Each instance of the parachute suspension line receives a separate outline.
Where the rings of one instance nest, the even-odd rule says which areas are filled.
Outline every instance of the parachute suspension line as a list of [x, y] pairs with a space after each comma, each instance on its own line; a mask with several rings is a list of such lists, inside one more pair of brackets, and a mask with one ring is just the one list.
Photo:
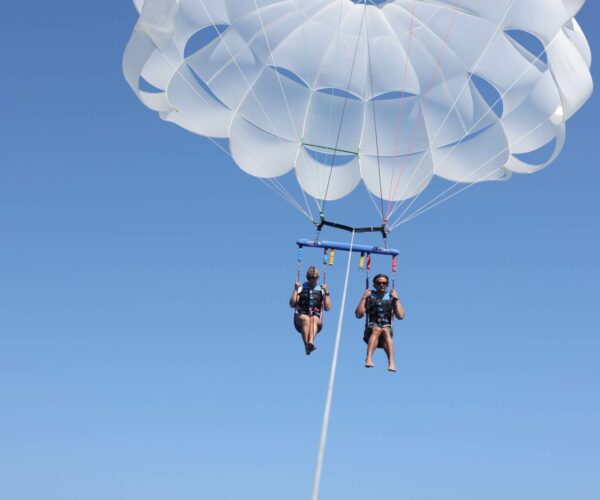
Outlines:
[[[482, 164], [462, 179], [451, 186], [407, 217], [394, 223], [393, 229], [397, 227], [401, 224], [408, 222], [457, 195], [476, 185], [479, 182], [471, 182], [457, 191], [436, 202], [437, 200], [450, 191], [459, 184], [466, 181], [466, 178], [474, 174], [479, 170], [495, 159], [511, 149], [513, 145], [519, 142], [534, 132], [547, 122], [544, 120], [525, 134], [521, 135], [518, 139]], [[505, 167], [498, 167], [485, 176], [484, 179], [493, 175]]]
[[[312, 214], [306, 212], [297, 201], [280, 182], [272, 178], [258, 178], [261, 182], [271, 189], [285, 201], [301, 213], [310, 220], [313, 220]], [[206, 100], [191, 83], [188, 79], [172, 61], [165, 56], [165, 59], [182, 79], [199, 98], [206, 104]], [[228, 156], [235, 162], [231, 152], [210, 136], [204, 136], [209, 140]], [[225, 124], [223, 120], [219, 118], [222, 123]], [[257, 164], [261, 164], [258, 161]]]
[[377, 160], [379, 183], [380, 190], [381, 214], [382, 218], [384, 218], [384, 205], [382, 183], [380, 159], [379, 150], [378, 135], [376, 113], [376, 107], [374, 93], [371, 53], [369, 38], [369, 29], [368, 18], [366, 12], [366, 8], [365, 6], [366, 28], [367, 56], [368, 61], [371, 92], [371, 99], [373, 115], [374, 128]]
[[[297, 269], [296, 282], [300, 282], [301, 272], [302, 263], [303, 257], [303, 248], [300, 244], [298, 247], [297, 256]], [[298, 312], [298, 304], [299, 300], [296, 301], [295, 310], [295, 314], [299, 313]]]
[[[314, 221], [314, 219], [312, 211], [310, 207], [310, 204], [307, 198], [307, 194], [302, 187], [301, 185], [300, 187], [300, 191], [302, 194], [306, 208], [311, 217], [311, 221]], [[295, 167], [299, 153], [300, 153], [300, 147], [299, 147], [296, 153], [296, 155], [294, 161], [294, 167]], [[319, 205], [317, 201], [313, 196], [312, 198], [318, 210], [319, 206]]]
[[[303, 0], [297, 0], [296, 2], [299, 10], [302, 16], [302, 31], [304, 54], [304, 63], [306, 75], [309, 75], [308, 54], [306, 39], [305, 23], [306, 17], [303, 5]], [[339, 45], [341, 29], [343, 17], [343, 5], [346, 0], [339, 0], [340, 8], [340, 12], [338, 26], [336, 30], [336, 41], [335, 58], [336, 60], [339, 50]], [[327, 137], [329, 138], [331, 131], [331, 127], [333, 102], [331, 102], [329, 111], [328, 130]], [[304, 117], [302, 128], [302, 137], [305, 136], [308, 113], [306, 113]], [[319, 211], [321, 211], [322, 207], [318, 200], [314, 196], [310, 195]], [[322, 185], [321, 178], [321, 172], [317, 169], [316, 173], [318, 186]], [[320, 147], [320, 146], [308, 144], [303, 141], [300, 146], [306, 145]], [[334, 73], [334, 80], [337, 73], [337, 66], [335, 66]], [[305, 191], [302, 189], [303, 194], [308, 207]], [[325, 9], [320, 9], [319, 12], [320, 12]]]
[[306, 39], [305, 23], [306, 19], [305, 13], [304, 11], [303, 0], [298, 0], [298, 8], [300, 11], [302, 18], [302, 28], [301, 26], [302, 33], [304, 53], [304, 61], [305, 73], [308, 77], [309, 74], [308, 69], [308, 55]]
[[[267, 38], [266, 28], [262, 18], [261, 12], [261, 8], [259, 8], [256, 0], [254, 0], [254, 4], [259, 20], [264, 38], [269, 54], [269, 58], [272, 60], [275, 67], [279, 68], [274, 56], [268, 37]], [[295, 135], [298, 136], [298, 131], [295, 124], [290, 107], [289, 102], [285, 93], [284, 89], [279, 72], [275, 71], [278, 82], [286, 107], [289, 119], [292, 126], [294, 130]]]
[[[468, 87], [468, 79], [463, 85], [453, 102], [451, 106], [434, 136], [431, 140], [423, 158], [418, 164], [407, 184], [408, 185], [420, 167], [427, 153], [431, 151], [432, 145], [441, 133], [444, 126], [447, 122], [453, 110], [455, 109], [458, 102]], [[516, 0], [511, 0], [504, 13], [487, 43], [477, 60], [471, 72], [473, 74], [476, 72], [500, 30], [503, 24], [510, 12]], [[397, 220], [400, 220], [421, 195], [422, 191], [409, 203]], [[469, 135], [481, 120], [487, 115], [488, 111], [485, 115], [466, 131], [465, 135]], [[399, 209], [403, 202], [397, 202], [393, 209], [389, 214], [388, 218]], [[498, 99], [490, 109], [498, 103], [506, 93]], [[418, 188], [422, 187], [423, 181], [418, 184]], [[442, 160], [442, 161], [451, 153], [447, 153]], [[519, 79], [525, 74], [523, 72]], [[406, 192], [405, 188], [402, 194]], [[513, 86], [512, 84], [507, 91]]]
[[283, 198], [291, 205], [295, 207], [305, 215], [312, 218], [312, 213], [310, 213], [310, 209], [307, 205], [308, 213], [303, 209], [301, 205], [281, 183], [280, 181], [275, 178], [259, 178], [262, 182], [266, 184], [270, 184], [276, 191]]
[[[322, 280], [323, 284], [327, 284], [327, 268], [329, 257], [329, 252], [326, 247], [323, 251], [323, 278]], [[324, 306], [325, 304], [325, 297], [323, 294], [323, 299], [321, 302], [321, 314], [320, 319], [321, 329], [324, 325], [325, 315], [326, 311]]]
[[[344, 102], [340, 119], [340, 123], [337, 134], [334, 152], [332, 160], [325, 192], [320, 209], [323, 214], [324, 211], [334, 166], [338, 146], [348, 100], [348, 96], [345, 96]], [[363, 27], [365, 23], [366, 11], [367, 6], [365, 5], [357, 39], [356, 47], [354, 52], [352, 64], [348, 82], [347, 89], [349, 91], [352, 81], [360, 40]]]
[[[453, 30], [457, 14], [457, 10], [454, 9], [448, 29], [443, 39], [443, 43], [440, 52], [435, 61], [435, 65], [427, 89], [423, 95], [424, 98], [432, 89], [436, 73], [440, 74], [441, 79], [449, 90], [448, 84], [441, 70], [441, 62], [448, 46], [448, 41]], [[429, 144], [418, 163], [414, 169], [400, 194], [400, 200], [395, 203], [394, 207], [388, 214], [388, 218], [405, 202], [404, 198], [412, 180], [419, 171], [421, 166], [431, 149], [431, 145], [435, 139], [429, 140]], [[414, 143], [414, 138], [415, 130], [414, 128], [408, 141], [409, 147], [409, 151]], [[401, 178], [399, 178], [394, 189], [392, 198], [396, 196]], [[427, 178], [420, 181], [417, 186], [418, 189], [430, 180]], [[452, 102], [451, 110], [455, 107], [460, 95]], [[436, 132], [435, 138], [439, 135], [442, 127], [441, 126]], [[463, 0], [459, 0], [457, 7], [461, 6]], [[425, 22], [422, 26], [430, 31]], [[460, 116], [462, 127], [466, 128]], [[444, 120], [450, 116], [450, 110]], [[465, 85], [461, 92], [467, 87]]]
[[[334, 89], [332, 88], [329, 93], [330, 97], [329, 102], [328, 120], [327, 131], [327, 144], [329, 144], [331, 138], [332, 132], [333, 111], [334, 105]], [[346, 0], [340, 0], [340, 12], [336, 34], [335, 59], [337, 62], [339, 53], [340, 37], [342, 29], [343, 15], [343, 2]], [[338, 69], [338, 65], [334, 65], [333, 78], [333, 82], [337, 81]], [[321, 171], [317, 168], [317, 185], [321, 187]], [[334, 154], [338, 151], [337, 144], [334, 150]], [[324, 209], [324, 203], [322, 208], [320, 207], [321, 212]], [[348, 153], [355, 153], [353, 152], [344, 151]]]
[[[257, 103], [259, 108], [262, 112], [272, 129], [277, 130], [257, 95], [255, 93], [252, 86], [246, 77], [243, 70], [239, 65], [234, 55], [231, 51], [220, 30], [216, 29], [217, 34], [221, 42], [226, 49], [248, 88], [248, 90], [241, 102], [242, 102], [248, 94], [252, 94]], [[216, 28], [217, 24], [215, 23], [213, 18], [203, 2], [200, 2], [212, 26]], [[199, 93], [191, 83], [182, 74], [183, 79], [203, 101], [206, 102], [204, 98]], [[293, 199], [296, 204], [300, 205], [291, 194], [279, 183], [278, 185], [289, 198]], [[169, 62], [178, 73], [179, 69], [170, 61]], [[302, 208], [301, 211], [303, 213], [312, 220], [312, 216], [309, 216]], [[283, 145], [283, 140], [281, 137], [277, 137], [280, 143]], [[287, 99], [284, 92], [283, 96], [287, 103]], [[307, 202], [308, 213], [310, 213], [310, 209]], [[260, 162], [254, 162], [260, 166]], [[233, 159], [232, 154], [228, 155]], [[264, 31], [264, 24], [263, 26], [263, 33]], [[275, 181], [272, 182], [276, 185]]]
[[[339, 0], [340, 6], [338, 24], [336, 31], [335, 59], [337, 59], [339, 51], [341, 30], [343, 19], [343, 5], [345, 0]], [[330, 102], [328, 115], [327, 138], [327, 144], [331, 138], [333, 115], [333, 105], [334, 89], [332, 88], [330, 92]], [[351, 154], [357, 154], [357, 152], [343, 150], [337, 147], [339, 142], [339, 130], [335, 148], [329, 148], [315, 144], [302, 143], [303, 145], [317, 147], [321, 149], [328, 149], [334, 152], [332, 166], [335, 160], [335, 155], [338, 151]], [[304, 24], [302, 28], [304, 51], [306, 72], [308, 75], [308, 66], [306, 62], [308, 60], [306, 38]], [[383, 213], [379, 208], [376, 203], [371, 192], [366, 190], [375, 208], [383, 219]], [[320, 204], [315, 198], [313, 198], [322, 216], [325, 203]], [[298, 7], [302, 14], [303, 20], [305, 19], [304, 10], [301, 4], [303, 0], [298, 0]], [[317, 185], [322, 185], [321, 178], [321, 172], [317, 169]], [[338, 66], [335, 65], [333, 77], [335, 82], [338, 72]], [[303, 127], [303, 137], [305, 132], [304, 128], [306, 124], [306, 117]], [[349, 88], [351, 81], [352, 73], [347, 87]], [[340, 130], [343, 122], [343, 114], [340, 124]], [[302, 191], [306, 199], [304, 190]], [[331, 176], [331, 170], [329, 180]], [[329, 182], [327, 188], [328, 191]]]
[[[277, 63], [266, 32], [266, 28], [261, 13], [261, 9], [259, 8], [256, 0], [254, 0], [254, 4], [259, 20], [264, 38], [269, 54], [269, 56], [275, 66], [280, 67]], [[288, 99], [283, 86], [280, 74], [276, 70], [276, 75], [278, 82], [285, 104], [289, 120], [293, 127], [295, 135], [298, 136], [298, 131], [294, 120], [292, 114]], [[305, 67], [307, 62], [306, 49], [306, 45], [304, 23], [305, 17], [303, 7], [297, 6], [302, 14], [302, 27], [305, 49]], [[312, 220], [313, 217], [309, 203], [306, 197], [306, 193], [301, 189], [302, 194], [308, 211]]]
[[[399, 177], [398, 182], [394, 183], [397, 156], [400, 149], [400, 138], [402, 134], [402, 118], [406, 99], [401, 99], [398, 114], [396, 125], [396, 139], [394, 149], [394, 161], [392, 167], [392, 171], [389, 188], [390, 199], [388, 200], [385, 215], [385, 219], [389, 220], [390, 215], [392, 208], [392, 200], [398, 188], [400, 177]], [[401, 88], [406, 90], [406, 84], [408, 76], [408, 71], [411, 51], [412, 51], [416, 4], [417, 0], [413, 0], [409, 30], [408, 46], [406, 53], [406, 60], [404, 68]]]
[[[274, 191], [293, 207], [310, 220], [313, 220], [312, 214], [306, 212], [301, 206], [299, 202], [282, 186], [280, 182], [270, 178], [260, 178], [258, 179]], [[165, 55], [164, 58], [171, 67], [182, 79], [185, 83], [196, 95], [205, 104], [207, 104], [206, 99], [201, 95], [193, 84], [189, 80], [185, 74], [181, 71], [180, 66], [176, 65], [169, 57]], [[231, 152], [210, 136], [204, 136], [208, 139], [235, 162]], [[227, 125], [227, 124], [222, 118], [218, 117], [222, 124]], [[259, 165], [260, 165], [260, 162], [255, 162]], [[247, 145], [242, 141], [239, 142], [243, 143]], [[230, 137], [234, 137], [232, 134]]]
[[[418, 196], [405, 208], [392, 225], [392, 227], [396, 227], [400, 224], [412, 219], [417, 212], [420, 214], [423, 210], [428, 211], [428, 206], [458, 185], [465, 182], [468, 177], [474, 174], [502, 154], [511, 149], [512, 145], [519, 142], [534, 132], [547, 121], [543, 121], [519, 137], [518, 139], [491, 158], [485, 161], [474, 170], [448, 188], [404, 219], [402, 219], [408, 210], [416, 201]], [[540, 54], [533, 59], [522, 73], [515, 79], [490, 107], [490, 109], [467, 130], [466, 135], [470, 134], [492, 109], [495, 105], [499, 103], [522, 78], [537, 61], [539, 61], [542, 54]], [[463, 141], [460, 141], [452, 147], [441, 160], [442, 163]], [[549, 49], [557, 39], [558, 35], [550, 41], [545, 50]], [[465, 187], [453, 194], [447, 197], [444, 201], [464, 191]], [[499, 167], [485, 176], [488, 177], [504, 167]], [[468, 188], [478, 182], [472, 182], [466, 187]], [[440, 202], [433, 206], [438, 206]]]
[[382, 219], [382, 221], [386, 221], [388, 219], [385, 219], [384, 215], [381, 211], [371, 192], [367, 189], [366, 191], [370, 198], [372, 203], [373, 203], [375, 209], [378, 213]]
[[[454, 10], [447, 31], [442, 40], [442, 45], [438, 54], [434, 60], [435, 64], [433, 68], [429, 82], [424, 88], [425, 89], [421, 96], [424, 101], [433, 86], [436, 74], [439, 73], [443, 82], [448, 86], [441, 70], [441, 62], [446, 51], [451, 33], [453, 32], [457, 11]], [[412, 180], [421, 166], [426, 155], [425, 153], [405, 184], [400, 196], [402, 200]], [[415, 141], [416, 129], [415, 126], [408, 137], [406, 150], [411, 151]], [[399, 176], [393, 188], [391, 198], [395, 198], [400, 186], [401, 177]], [[432, 31], [426, 26], [430, 18], [434, 16], [437, 9], [427, 21], [421, 22], [421, 26], [427, 30]], [[410, 21], [414, 21], [415, 6], [413, 3], [413, 16]], [[388, 219], [395, 209], [393, 209], [386, 214]], [[459, 0], [457, 6], [459, 8], [463, 0]], [[403, 202], [396, 202], [397, 206]], [[427, 178], [424, 182], [428, 182]], [[421, 181], [420, 186], [423, 181]]]
[[[271, 178], [258, 178], [262, 183], [272, 190], [291, 206], [297, 210], [307, 218], [312, 221], [313, 217], [309, 209], [309, 212], [305, 211], [300, 204], [278, 180]], [[206, 100], [188, 80], [186, 76], [182, 74], [179, 68], [166, 57], [165, 58], [167, 61], [176, 72], [180, 75], [182, 79], [202, 101], [206, 104]], [[230, 151], [213, 138], [209, 136], [204, 136], [223, 152], [235, 163], [235, 160]]]
[[326, 444], [330, 415], [336, 372], [342, 327], [349, 277], [350, 266], [352, 258], [352, 249], [354, 242], [354, 232], [352, 232], [344, 285], [343, 291], [333, 354], [325, 406], [322, 425], [321, 434], [312, 492], [311, 500], [318, 500], [320, 483], [324, 456]]
[[[238, 63], [236, 58], [229, 47], [220, 30], [217, 29], [216, 31], [219, 38], [237, 69], [248, 88], [248, 92], [243, 96], [242, 103], [249, 93], [253, 96], [264, 116], [274, 131], [276, 128], [272, 122], [261, 101], [255, 93], [253, 87], [248, 80], [243, 70]], [[217, 26], [205, 5], [204, 2], [200, 2], [205, 12], [213, 26]], [[283, 145], [283, 140], [279, 137], [278, 138]]]
[[[306, 17], [303, 4], [303, 0], [298, 0], [298, 8], [301, 14], [302, 19], [301, 26], [303, 42], [304, 54], [304, 61], [305, 73], [308, 79], [309, 72], [308, 69], [308, 55], [306, 39], [306, 34], [305, 25]], [[306, 193], [301, 187], [301, 191], [308, 209], [312, 218], [312, 213], [310, 210], [308, 201], [306, 197]], [[301, 132], [303, 138], [305, 131], [305, 123], [303, 123]], [[318, 201], [313, 197], [312, 197], [318, 209], [320, 208]], [[296, 163], [298, 156], [296, 156], [295, 163]], [[306, 118], [305, 116], [304, 122], [306, 122]], [[300, 150], [299, 147], [298, 154]]]
[[[324, 149], [332, 149], [334, 153], [332, 163], [332, 168], [335, 161], [335, 156], [338, 151], [353, 154], [358, 154], [358, 152], [343, 150], [337, 147], [339, 142], [340, 133], [343, 123], [343, 119], [347, 98], [346, 96], [344, 103], [344, 107], [336, 141], [335, 148], [321, 148]], [[339, 44], [341, 31], [343, 7], [342, 4], [344, 0], [340, 0], [340, 14], [337, 33], [336, 31], [336, 60], [339, 50]], [[334, 90], [332, 89], [330, 93], [331, 98], [330, 100], [327, 137], [329, 141], [331, 131], [333, 108], [333, 100]], [[369, 190], [366, 190], [376, 210], [382, 219], [384, 219], [383, 211], [379, 209], [373, 196]], [[352, 73], [354, 69], [354, 60], [353, 62], [351, 72], [347, 87], [349, 90], [352, 78]], [[354, 57], [356, 57], [360, 40], [360, 30]], [[330, 170], [326, 194], [328, 190], [329, 184], [331, 177], [332, 170]], [[325, 201], [324, 201], [319, 211], [324, 212]], [[337, 65], [334, 74], [334, 81], [337, 74]], [[366, 17], [366, 7], [365, 9], [363, 22]], [[319, 177], [318, 184], [321, 184]], [[367, 36], [367, 45], [368, 43], [368, 34]], [[362, 21], [361, 23], [361, 31], [362, 29]]]
[[[258, 178], [258, 180], [264, 184], [268, 188], [272, 190], [276, 195], [280, 196], [283, 200], [309, 220], [314, 220], [314, 219], [307, 205], [308, 213], [280, 182], [272, 178]], [[213, 138], [208, 136], [204, 136], [228, 156], [235, 164], [235, 160], [229, 151]]]
[[[306, 206], [311, 218], [311, 220], [315, 220], [314, 219], [312, 212], [310, 208], [310, 205], [306, 195], [306, 193], [301, 187], [300, 190], [304, 199]], [[313, 201], [316, 202], [316, 201], [313, 197]], [[318, 204], [317, 202], [317, 206], [318, 208]]]
[[[375, 199], [373, 195], [369, 189], [365, 189], [374, 207], [379, 214], [382, 220], [386, 223], [386, 218], [383, 211], [383, 200], [381, 209], [379, 208]], [[370, 72], [372, 71], [371, 67], [370, 54], [369, 40], [368, 29], [368, 19], [366, 19], [367, 31], [367, 40], [368, 60]], [[377, 153], [378, 169], [379, 167], [379, 158], [378, 143], [377, 145]], [[382, 193], [381, 184], [381, 179], [380, 170], [379, 168], [380, 186], [380, 194]], [[375, 120], [375, 116], [374, 101], [373, 106], [374, 122]], [[373, 89], [372, 78], [372, 72], [371, 75], [371, 89]], [[375, 134], [377, 142], [378, 139], [377, 132]], [[342, 150], [337, 149], [341, 152]]]
[[[420, 216], [452, 198], [457, 195], [478, 184], [478, 182], [475, 182], [468, 184], [459, 190], [454, 192], [446, 197], [434, 203], [435, 199], [431, 200], [425, 205], [418, 209], [414, 212], [405, 218], [399, 220], [395, 222], [393, 228], [396, 228], [400, 225], [409, 222], [415, 218]], [[503, 167], [499, 167], [485, 176], [487, 177], [492, 176]], [[437, 196], [437, 198], [441, 196], [457, 185], [458, 184], [454, 184], [451, 188], [449, 188]]]
[[[305, 72], [307, 76], [309, 75], [308, 54], [306, 38], [305, 23], [306, 17], [303, 5], [303, 0], [292, 0], [292, 3], [296, 4], [299, 11], [302, 17], [302, 24], [301, 28], [302, 32], [304, 55], [304, 62]], [[339, 37], [341, 30], [343, 7], [343, 2], [346, 0], [340, 0], [340, 13], [338, 27], [336, 31], [336, 60], [339, 47]], [[302, 128], [302, 137], [306, 136], [305, 135], [308, 113], [306, 113], [304, 117]], [[311, 195], [312, 198], [317, 208], [321, 211], [321, 205], [317, 199]], [[320, 171], [317, 169], [317, 185], [321, 185], [321, 178]], [[331, 119], [331, 113], [332, 105], [330, 107], [328, 131], [330, 131]], [[304, 145], [309, 145], [302, 140], [298, 150], [300, 153], [300, 148]], [[301, 189], [306, 203], [308, 208], [305, 191]], [[321, 8], [318, 12], [321, 12], [325, 8]], [[321, 147], [316, 145], [311, 145], [314, 146]]]
[[[369, 275], [371, 267], [371, 254], [367, 254], [366, 266], [365, 283], [365, 290], [367, 290], [370, 288], [369, 279]], [[365, 330], [368, 328], [369, 318], [367, 313], [365, 316]]]
[[275, 182], [274, 179], [267, 179], [259, 178], [260, 181], [266, 186], [271, 189], [285, 201], [301, 213], [307, 218], [312, 221], [314, 217], [310, 213], [305, 210], [298, 202], [282, 185]]
[[[489, 49], [493, 41], [500, 30], [504, 22], [516, 0], [511, 1], [497, 25], [485, 48], [480, 55], [471, 73], [475, 73]], [[431, 151], [431, 145], [436, 140], [464, 92], [468, 87], [468, 81], [466, 81], [456, 97], [436, 133], [431, 141], [426, 152]], [[492, 109], [514, 85], [514, 82], [488, 110], [482, 117], [465, 132], [465, 136], [469, 135], [476, 127], [488, 114]], [[422, 193], [421, 191], [408, 205], [397, 218], [398, 222], [406, 214], [419, 198]], [[441, 163], [451, 154], [462, 141], [458, 141], [445, 155], [440, 162]], [[516, 81], [520, 80], [524, 74], [530, 69], [529, 65], [526, 70], [519, 77]], [[394, 211], [400, 207], [401, 203], [395, 207]], [[418, 165], [417, 169], [422, 164], [422, 160]], [[419, 183], [419, 189], [423, 183], [423, 182]]]
[[[421, 94], [421, 99], [425, 100], [432, 89], [435, 80], [436, 74], [440, 74], [442, 80], [447, 84], [443, 76], [441, 69], [441, 63], [446, 51], [450, 37], [454, 29], [458, 9], [454, 9], [447, 30], [442, 41], [443, 42], [438, 54], [435, 59], [435, 63], [428, 83], [425, 87], [425, 91]], [[401, 200], [403, 198], [413, 178], [419, 170], [430, 149], [430, 145], [413, 171], [405, 185], [400, 195]], [[414, 127], [408, 138], [407, 145], [407, 150], [411, 150], [414, 143], [417, 127]], [[390, 198], [394, 198], [399, 187], [401, 178], [400, 175]], [[456, 7], [459, 8], [464, 0], [459, 0]], [[390, 215], [394, 212], [395, 208], [388, 214], [388, 220]], [[429, 29], [426, 25], [422, 24], [424, 28]], [[402, 204], [397, 202], [396, 205]]]

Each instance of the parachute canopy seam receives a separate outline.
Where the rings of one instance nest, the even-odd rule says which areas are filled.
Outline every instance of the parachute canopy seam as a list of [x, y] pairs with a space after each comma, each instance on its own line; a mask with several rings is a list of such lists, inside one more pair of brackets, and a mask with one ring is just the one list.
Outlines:
[[303, 142], [301, 142], [301, 146], [305, 146], [310, 147], [322, 149], [330, 151], [345, 153], [360, 156], [360, 152], [358, 151], [352, 151], [338, 148], [325, 146], [314, 144]]

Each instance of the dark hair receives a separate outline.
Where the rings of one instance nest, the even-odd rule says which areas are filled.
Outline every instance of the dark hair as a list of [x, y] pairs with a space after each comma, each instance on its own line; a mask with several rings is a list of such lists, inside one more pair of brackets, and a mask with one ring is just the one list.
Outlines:
[[388, 284], [389, 284], [389, 278], [387, 275], [383, 274], [377, 274], [373, 279], [373, 285], [375, 285], [375, 282], [380, 278], [385, 278]]

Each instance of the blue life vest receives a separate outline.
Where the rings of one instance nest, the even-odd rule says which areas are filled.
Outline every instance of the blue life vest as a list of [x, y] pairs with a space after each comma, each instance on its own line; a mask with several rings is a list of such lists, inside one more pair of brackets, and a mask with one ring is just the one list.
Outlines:
[[379, 296], [375, 290], [372, 290], [371, 295], [367, 301], [366, 310], [368, 319], [366, 323], [374, 323], [380, 326], [385, 325], [391, 325], [393, 312], [391, 295], [387, 291], [383, 296]]
[[300, 314], [306, 314], [312, 316], [320, 316], [323, 302], [323, 292], [321, 286], [317, 285], [312, 289], [307, 282], [302, 285], [300, 292], [298, 293], [297, 312]]

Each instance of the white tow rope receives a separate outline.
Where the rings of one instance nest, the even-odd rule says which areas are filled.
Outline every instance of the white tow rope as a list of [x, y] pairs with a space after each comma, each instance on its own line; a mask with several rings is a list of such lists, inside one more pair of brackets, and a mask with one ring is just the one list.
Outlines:
[[320, 483], [328, 429], [330, 417], [330, 413], [333, 393], [337, 364], [343, 320], [349, 276], [350, 266], [352, 258], [352, 250], [355, 232], [353, 230], [351, 240], [347, 266], [340, 311], [331, 367], [326, 401], [322, 425], [320, 441], [314, 479], [311, 500], [318, 500]]

